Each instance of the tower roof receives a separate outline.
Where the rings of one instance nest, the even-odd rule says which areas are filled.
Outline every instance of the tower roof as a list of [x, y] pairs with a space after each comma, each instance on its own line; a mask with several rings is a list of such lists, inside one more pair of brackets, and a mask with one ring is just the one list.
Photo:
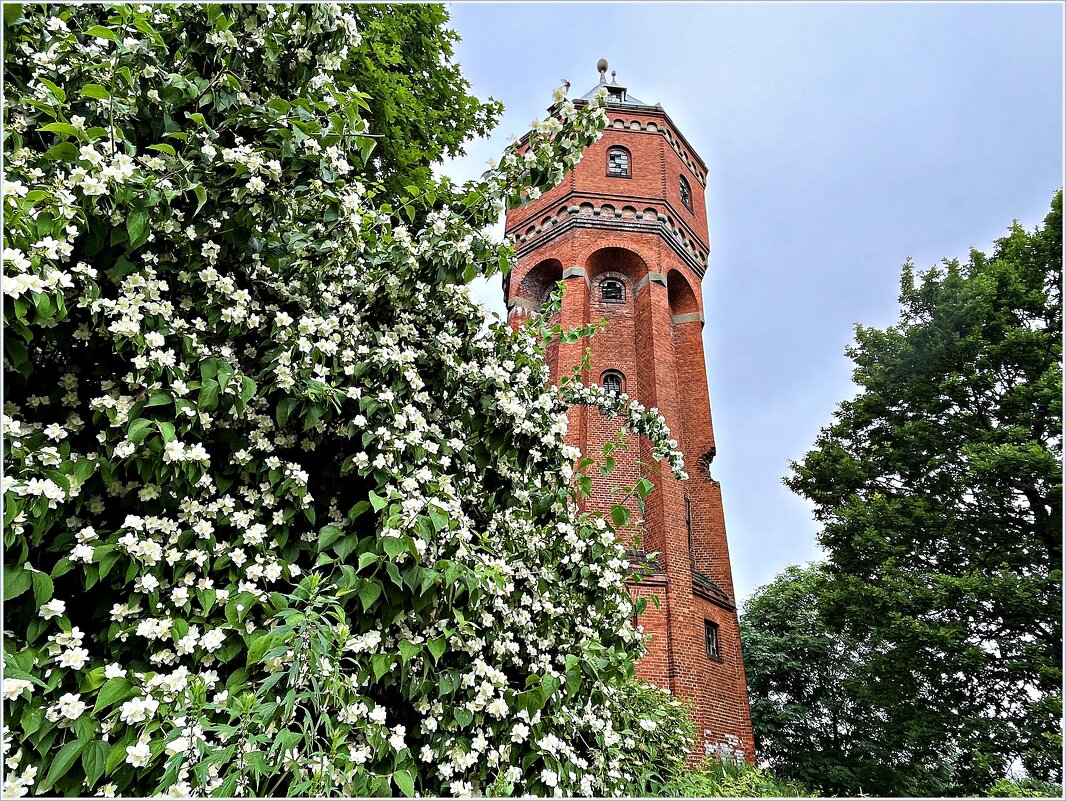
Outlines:
[[600, 74], [599, 83], [578, 99], [586, 101], [591, 100], [601, 87], [606, 87], [608, 91], [607, 104], [638, 106], [653, 106], [634, 97], [628, 93], [627, 87], [618, 84], [616, 71], [611, 71], [611, 80], [609, 84], [606, 75], [608, 64], [605, 59], [600, 59], [597, 65]]

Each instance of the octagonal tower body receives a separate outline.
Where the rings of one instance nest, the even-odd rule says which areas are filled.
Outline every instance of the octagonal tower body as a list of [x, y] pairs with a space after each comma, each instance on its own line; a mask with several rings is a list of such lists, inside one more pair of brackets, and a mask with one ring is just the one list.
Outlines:
[[[559, 280], [565, 284], [560, 319], [566, 329], [605, 318], [608, 327], [581, 343], [554, 345], [547, 355], [554, 381], [579, 364], [587, 347], [591, 350], [591, 369], [583, 372], [585, 381], [617, 385], [632, 398], [660, 410], [683, 451], [690, 478], [682, 483], [673, 478], [665, 462], [656, 466], [646, 441], [630, 436], [612, 474], [597, 480], [586, 508], [607, 512], [615, 500], [609, 490], [647, 477], [657, 487], [648, 500], [630, 559], [647, 577], [630, 588], [632, 596], [649, 599], [637, 621], [651, 637], [648, 652], [638, 665], [638, 676], [692, 702], [699, 735], [693, 757], [708, 753], [754, 761], [750, 716], [720, 488], [709, 472], [715, 449], [702, 338], [704, 319], [701, 285], [710, 252], [705, 201], [707, 168], [661, 107], [640, 102], [615, 82], [608, 84], [603, 69], [599, 85], [577, 102], [588, 99], [602, 86], [608, 88], [608, 128], [561, 185], [506, 215], [506, 229], [517, 245], [517, 267], [503, 283], [510, 322], [517, 326], [541, 304]], [[567, 442], [601, 462], [604, 444], [617, 436], [620, 424], [584, 407], [571, 410]]]

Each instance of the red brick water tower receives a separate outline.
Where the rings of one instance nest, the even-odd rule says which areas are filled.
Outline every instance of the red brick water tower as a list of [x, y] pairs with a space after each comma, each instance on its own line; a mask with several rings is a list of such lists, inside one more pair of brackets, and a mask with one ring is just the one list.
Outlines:
[[[609, 126], [560, 186], [506, 215], [506, 228], [517, 247], [517, 266], [503, 284], [510, 322], [516, 324], [541, 305], [559, 280], [565, 284], [560, 320], [565, 328], [605, 319], [608, 327], [581, 343], [553, 346], [547, 354], [554, 379], [571, 372], [590, 348], [591, 368], [584, 377], [660, 410], [683, 451], [690, 478], [682, 483], [654, 463], [647, 443], [630, 436], [613, 472], [596, 484], [588, 508], [606, 510], [615, 502], [610, 487], [631, 486], [644, 475], [655, 483], [656, 490], [648, 499], [631, 560], [647, 576], [631, 592], [650, 600], [637, 622], [651, 635], [648, 653], [638, 664], [638, 675], [693, 703], [699, 736], [696, 753], [715, 753], [728, 758], [754, 759], [749, 707], [720, 488], [710, 471], [715, 452], [702, 335], [705, 320], [700, 286], [710, 255], [705, 196], [707, 168], [660, 105], [649, 105], [633, 97], [614, 77], [606, 81], [607, 62], [599, 61], [600, 83], [576, 103], [587, 101], [602, 87], [608, 91]], [[619, 423], [581, 407], [572, 411], [567, 440], [585, 455], [602, 459], [603, 445], [617, 436]]]

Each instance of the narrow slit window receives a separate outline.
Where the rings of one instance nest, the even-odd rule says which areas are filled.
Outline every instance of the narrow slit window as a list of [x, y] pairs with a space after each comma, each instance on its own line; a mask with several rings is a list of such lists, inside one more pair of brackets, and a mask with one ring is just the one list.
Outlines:
[[709, 620], [705, 620], [705, 631], [706, 649], [708, 657], [714, 659], [721, 659], [719, 640], [719, 628], [717, 624]]
[[608, 176], [615, 177], [630, 177], [630, 157], [627, 150], [620, 148], [614, 148], [608, 151]]

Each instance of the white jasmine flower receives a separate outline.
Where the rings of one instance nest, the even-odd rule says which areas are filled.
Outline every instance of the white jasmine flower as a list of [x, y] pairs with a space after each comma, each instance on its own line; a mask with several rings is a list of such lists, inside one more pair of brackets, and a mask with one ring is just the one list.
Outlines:
[[66, 605], [63, 600], [53, 599], [40, 607], [39, 611], [39, 615], [46, 620], [64, 615], [65, 613]]
[[127, 756], [125, 762], [136, 768], [144, 767], [148, 764], [151, 755], [149, 743], [143, 740], [132, 746], [127, 746], [126, 750]]

